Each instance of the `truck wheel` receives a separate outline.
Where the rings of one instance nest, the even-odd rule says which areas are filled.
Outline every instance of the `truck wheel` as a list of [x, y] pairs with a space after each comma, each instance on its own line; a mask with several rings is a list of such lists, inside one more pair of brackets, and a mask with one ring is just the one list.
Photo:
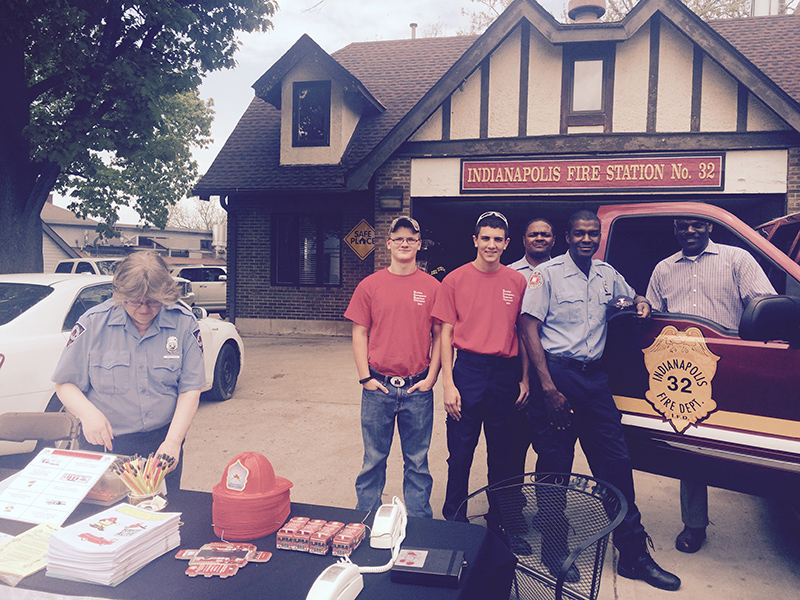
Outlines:
[[214, 378], [212, 388], [205, 394], [209, 400], [216, 401], [225, 401], [232, 397], [234, 391], [237, 383], [240, 367], [240, 363], [238, 353], [231, 344], [225, 344], [221, 349], [216, 362], [214, 370]]

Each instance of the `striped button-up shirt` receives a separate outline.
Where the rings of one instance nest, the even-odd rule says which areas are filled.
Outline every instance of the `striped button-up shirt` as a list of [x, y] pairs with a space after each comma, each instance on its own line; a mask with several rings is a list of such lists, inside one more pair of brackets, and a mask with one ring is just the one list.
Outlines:
[[654, 310], [663, 312], [680, 313], [707, 318], [729, 329], [738, 329], [741, 317], [748, 302], [755, 296], [776, 293], [762, 269], [751, 255], [741, 248], [709, 242], [707, 246], [697, 257], [685, 257], [681, 251], [663, 260], [657, 264], [651, 277], [646, 295]]

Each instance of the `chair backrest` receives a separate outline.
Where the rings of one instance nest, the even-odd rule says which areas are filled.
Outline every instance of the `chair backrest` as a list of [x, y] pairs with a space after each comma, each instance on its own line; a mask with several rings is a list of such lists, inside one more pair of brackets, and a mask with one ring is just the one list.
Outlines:
[[47, 442], [53, 442], [65, 440], [70, 440], [70, 447], [74, 447], [80, 434], [80, 422], [76, 416], [68, 412], [48, 413], [16, 412], [0, 414], [0, 440], [19, 442], [31, 440]]
[[[481, 489], [470, 495], [465, 501], [486, 495], [493, 521], [499, 525], [501, 535], [518, 560], [514, 592], [517, 598], [561, 598], [562, 594], [574, 598], [596, 599], [599, 592], [600, 578], [609, 535], [622, 521], [627, 511], [627, 503], [621, 492], [611, 485], [595, 478], [577, 474], [545, 473], [528, 473]], [[581, 576], [574, 582], [575, 568]], [[571, 568], [573, 577], [568, 577]]]

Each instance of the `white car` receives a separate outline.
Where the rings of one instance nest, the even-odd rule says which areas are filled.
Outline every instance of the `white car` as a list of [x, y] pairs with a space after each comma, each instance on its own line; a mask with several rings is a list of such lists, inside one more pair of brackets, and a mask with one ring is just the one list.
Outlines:
[[[55, 384], [50, 380], [75, 323], [85, 311], [111, 297], [111, 277], [100, 275], [52, 274], [22, 274], [0, 275], [0, 413], [54, 411], [61, 410], [61, 404], [54, 392]], [[234, 324], [215, 318], [209, 318], [205, 309], [197, 307], [192, 309], [199, 322], [203, 341], [206, 378], [203, 400], [227, 400], [232, 396], [243, 364], [244, 352], [242, 340]], [[18, 444], [0, 441], [0, 455], [31, 451], [33, 443]]]
[[194, 301], [190, 303], [194, 306], [200, 306], [211, 312], [219, 312], [224, 319], [226, 315], [227, 303], [227, 270], [225, 266], [187, 265], [173, 268], [171, 272], [173, 276], [189, 280], [192, 284], [192, 289], [194, 293]]

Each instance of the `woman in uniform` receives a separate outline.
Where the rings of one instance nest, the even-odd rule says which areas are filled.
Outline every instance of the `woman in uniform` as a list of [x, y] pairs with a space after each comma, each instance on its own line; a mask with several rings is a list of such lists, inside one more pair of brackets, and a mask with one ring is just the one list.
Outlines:
[[63, 405], [80, 419], [83, 428], [81, 448], [125, 455], [159, 453], [175, 458], [174, 468], [167, 478], [167, 487], [180, 486], [182, 445], [198, 406], [200, 394], [205, 382], [202, 345], [198, 323], [191, 312], [177, 302], [180, 292], [162, 257], [154, 251], [131, 254], [119, 264], [112, 282], [112, 298], [92, 308], [82, 315], [75, 326], [52, 378], [56, 385], [56, 392]]

